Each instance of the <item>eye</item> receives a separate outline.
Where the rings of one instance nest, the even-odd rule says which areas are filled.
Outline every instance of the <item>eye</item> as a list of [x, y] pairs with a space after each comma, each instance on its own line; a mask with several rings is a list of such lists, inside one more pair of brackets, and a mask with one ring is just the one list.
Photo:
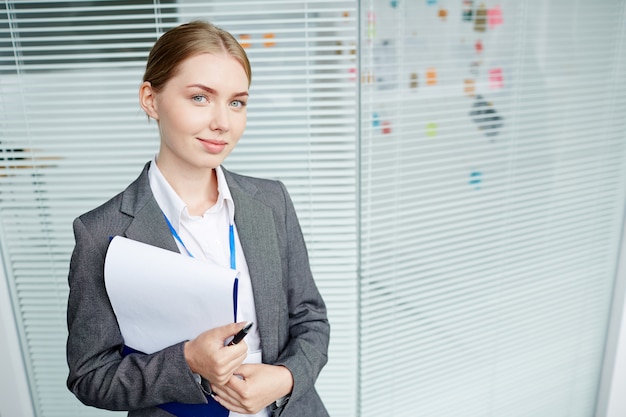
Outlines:
[[203, 95], [195, 95], [191, 98], [193, 102], [200, 103], [204, 103], [208, 101], [207, 97]]
[[238, 100], [234, 100], [231, 102], [231, 106], [237, 108], [242, 108], [246, 106], [246, 104], [244, 101]]

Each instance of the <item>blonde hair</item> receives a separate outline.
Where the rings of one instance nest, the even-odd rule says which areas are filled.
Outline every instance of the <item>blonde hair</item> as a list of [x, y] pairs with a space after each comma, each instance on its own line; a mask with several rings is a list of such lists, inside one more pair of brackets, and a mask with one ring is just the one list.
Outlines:
[[181, 62], [190, 57], [203, 53], [227, 53], [241, 64], [247, 76], [249, 85], [252, 77], [250, 64], [245, 50], [230, 33], [210, 23], [202, 21], [193, 21], [176, 27], [163, 34], [155, 43], [149, 54], [143, 80], [150, 82], [152, 88], [158, 91], [164, 87], [165, 83], [174, 76]]

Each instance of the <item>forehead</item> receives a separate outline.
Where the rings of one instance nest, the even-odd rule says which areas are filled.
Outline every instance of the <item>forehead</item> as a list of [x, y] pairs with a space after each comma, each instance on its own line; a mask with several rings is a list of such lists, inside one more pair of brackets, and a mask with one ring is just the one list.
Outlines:
[[238, 90], [247, 90], [248, 86], [248, 79], [244, 68], [240, 62], [232, 56], [226, 53], [201, 53], [185, 59], [179, 64], [175, 74], [170, 81], [177, 82], [212, 83], [211, 87], [237, 87]]

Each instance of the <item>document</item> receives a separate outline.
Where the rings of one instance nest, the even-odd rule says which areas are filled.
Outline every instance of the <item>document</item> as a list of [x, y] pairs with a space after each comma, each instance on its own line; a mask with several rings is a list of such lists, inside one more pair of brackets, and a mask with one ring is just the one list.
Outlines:
[[236, 291], [235, 281], [239, 272], [204, 260], [200, 260], [122, 237], [117, 236], [112, 239], [106, 255], [104, 268], [105, 286], [126, 346], [144, 353], [152, 353], [185, 340], [191, 340], [206, 330], [232, 323], [234, 316], [233, 291]]

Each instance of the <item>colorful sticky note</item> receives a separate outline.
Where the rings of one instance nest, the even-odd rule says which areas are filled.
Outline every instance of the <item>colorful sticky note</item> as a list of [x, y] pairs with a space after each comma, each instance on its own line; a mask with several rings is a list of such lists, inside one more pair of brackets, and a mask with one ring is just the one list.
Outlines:
[[475, 43], [475, 49], [477, 53], [482, 53], [483, 49], [483, 45], [481, 40], [477, 40]]
[[432, 67], [427, 69], [426, 74], [426, 84], [430, 86], [436, 85], [437, 83], [437, 73], [436, 68]]
[[463, 21], [470, 21], [472, 20], [473, 12], [473, 0], [463, 0], [463, 8], [462, 15]]
[[502, 24], [503, 22], [503, 18], [502, 11], [499, 5], [496, 5], [495, 7], [488, 10], [488, 21], [490, 29], [491, 29]]
[[349, 77], [350, 81], [355, 81], [356, 79], [356, 77], [357, 69], [353, 67], [348, 69], [348, 73], [351, 75]]
[[472, 97], [475, 95], [475, 80], [471, 79], [465, 79], [464, 82], [464, 91], [465, 95]]
[[267, 34], [263, 34], [263, 39], [266, 39], [266, 42], [263, 43], [264, 47], [272, 47], [276, 45], [275, 41], [274, 40], [275, 36], [274, 33], [265, 33]]
[[474, 189], [479, 190], [481, 186], [482, 180], [482, 172], [478, 171], [472, 171], [470, 174], [469, 185], [473, 186]]
[[437, 4], [437, 0], [427, 0], [427, 5], [433, 5]]
[[439, 18], [443, 21], [446, 21], [448, 14], [448, 13], [447, 9], [443, 8], [441, 8], [438, 13]]
[[498, 89], [503, 88], [503, 73], [501, 68], [493, 68], [489, 70], [489, 87], [492, 89]]
[[343, 53], [342, 46], [343, 45], [341, 41], [337, 41], [336, 40], [335, 45], [337, 48], [335, 52], [335, 54], [340, 55], [344, 54]]
[[437, 136], [437, 130], [438, 126], [437, 123], [431, 122], [426, 125], [426, 135], [430, 137], [434, 137]]
[[374, 82], [373, 74], [368, 70], [362, 74], [361, 81], [362, 84], [370, 84]]
[[247, 41], [249, 41], [251, 37], [247, 34], [243, 34], [239, 35], [239, 41], [240, 45], [244, 48], [249, 48], [251, 45], [251, 43]]
[[378, 127], [380, 126], [380, 122], [379, 118], [378, 113], [374, 112], [372, 115], [372, 127]]
[[476, 15], [474, 23], [474, 30], [478, 32], [484, 32], [486, 31], [487, 21], [487, 10], [484, 5], [482, 3], [476, 11]]
[[392, 133], [391, 124], [389, 121], [383, 121], [382, 124], [382, 133], [385, 134], [390, 134]]
[[390, 3], [391, 7], [393, 8], [397, 8], [399, 1], [397, 0], [391, 0]]

